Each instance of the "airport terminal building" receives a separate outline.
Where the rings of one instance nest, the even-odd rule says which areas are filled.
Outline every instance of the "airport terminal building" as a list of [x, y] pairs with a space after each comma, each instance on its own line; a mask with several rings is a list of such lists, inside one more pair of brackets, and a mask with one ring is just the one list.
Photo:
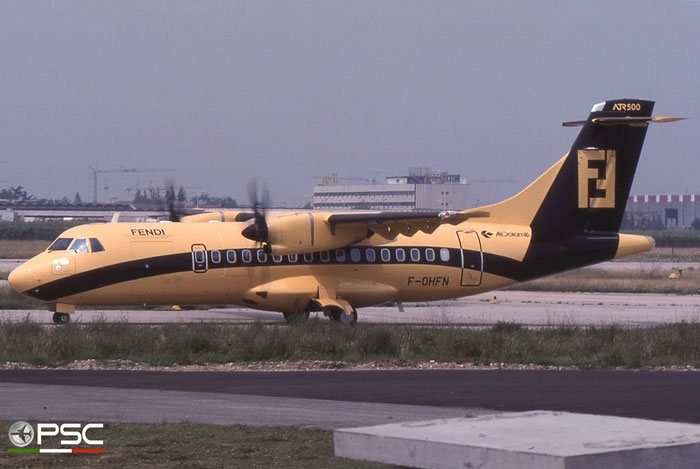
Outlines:
[[394, 210], [405, 211], [426, 209], [441, 210], [462, 210], [469, 207], [470, 197], [469, 186], [459, 174], [450, 174], [446, 172], [435, 173], [426, 168], [410, 168], [408, 175], [386, 177], [385, 184], [342, 185], [337, 183], [343, 179], [336, 176], [324, 177], [321, 183], [314, 187], [313, 196], [313, 208], [319, 210]]
[[627, 220], [632, 222], [639, 228], [645, 225], [655, 224], [670, 228], [690, 228], [695, 220], [700, 218], [700, 195], [635, 195], [628, 198], [625, 215]]

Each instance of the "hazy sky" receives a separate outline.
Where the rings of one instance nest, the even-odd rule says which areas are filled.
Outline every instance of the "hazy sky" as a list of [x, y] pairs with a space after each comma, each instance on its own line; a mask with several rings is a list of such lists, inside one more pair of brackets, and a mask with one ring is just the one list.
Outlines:
[[[255, 176], [268, 184], [274, 203], [299, 204], [309, 200], [315, 177], [330, 173], [361, 178], [405, 172], [410, 165], [462, 173], [468, 180], [513, 179], [512, 183], [472, 184], [475, 202], [493, 201], [516, 193], [568, 151], [578, 129], [561, 128], [561, 121], [584, 119], [594, 103], [625, 96], [656, 100], [656, 115], [683, 115], [693, 119], [679, 123], [651, 126], [632, 193], [700, 193], [700, 1], [482, 1], [308, 1], [28, 1], [0, 0], [0, 162], [0, 187], [21, 184], [38, 197], [72, 196], [78, 190], [86, 202], [92, 198], [92, 173], [87, 165], [98, 163], [101, 168], [172, 167], [176, 185], [204, 186], [211, 193], [246, 200], [246, 182]], [[126, 174], [100, 178], [100, 199], [110, 199], [120, 187], [163, 183], [164, 174]]]

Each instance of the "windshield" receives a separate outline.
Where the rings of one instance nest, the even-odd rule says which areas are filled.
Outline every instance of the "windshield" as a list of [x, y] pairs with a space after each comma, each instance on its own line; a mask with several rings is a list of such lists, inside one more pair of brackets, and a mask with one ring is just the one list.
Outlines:
[[104, 251], [105, 249], [100, 241], [96, 238], [90, 238], [91, 250], [93, 253], [98, 252]]
[[87, 253], [89, 252], [87, 242], [85, 238], [77, 238], [73, 243], [70, 248], [72, 250], [76, 252], [76, 253], [80, 252], [81, 253]]
[[66, 250], [73, 240], [73, 238], [59, 238], [47, 249], [50, 251], [55, 251]]

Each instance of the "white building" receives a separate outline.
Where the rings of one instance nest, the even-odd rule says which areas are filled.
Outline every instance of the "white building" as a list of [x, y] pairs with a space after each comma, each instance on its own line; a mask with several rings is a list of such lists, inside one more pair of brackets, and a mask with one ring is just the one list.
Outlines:
[[426, 168], [409, 168], [409, 174], [404, 176], [388, 176], [385, 184], [339, 185], [337, 176], [325, 177], [322, 183], [314, 187], [313, 205], [315, 210], [419, 210], [423, 209], [434, 210], [460, 210], [469, 208], [469, 185], [457, 174], [449, 174], [445, 172], [435, 173]]

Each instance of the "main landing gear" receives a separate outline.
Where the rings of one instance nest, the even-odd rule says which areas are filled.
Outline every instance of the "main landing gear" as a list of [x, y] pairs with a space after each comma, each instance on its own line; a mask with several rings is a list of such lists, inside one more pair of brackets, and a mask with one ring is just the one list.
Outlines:
[[53, 314], [53, 321], [55, 324], [64, 325], [69, 324], [71, 320], [70, 315], [71, 314], [63, 313], [59, 313], [57, 312]]
[[341, 308], [334, 306], [329, 306], [323, 309], [324, 315], [328, 316], [332, 321], [347, 325], [353, 325], [357, 322], [358, 314], [356, 310], [352, 308], [352, 312], [348, 314]]

